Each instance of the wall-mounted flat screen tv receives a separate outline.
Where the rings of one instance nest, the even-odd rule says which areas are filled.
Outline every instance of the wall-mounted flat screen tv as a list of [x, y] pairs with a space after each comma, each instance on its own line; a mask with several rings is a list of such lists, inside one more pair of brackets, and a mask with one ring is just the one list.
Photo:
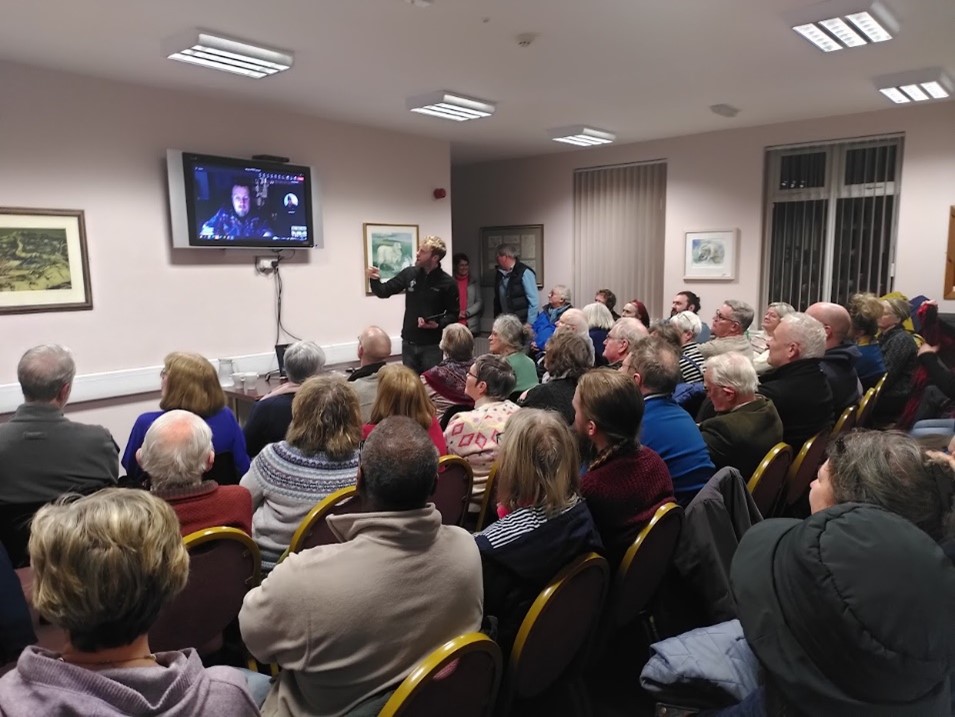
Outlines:
[[316, 223], [313, 217], [313, 204], [311, 168], [279, 162], [223, 157], [172, 150], [167, 150], [167, 164], [173, 243], [176, 248], [255, 248], [259, 249], [308, 248], [316, 245]]

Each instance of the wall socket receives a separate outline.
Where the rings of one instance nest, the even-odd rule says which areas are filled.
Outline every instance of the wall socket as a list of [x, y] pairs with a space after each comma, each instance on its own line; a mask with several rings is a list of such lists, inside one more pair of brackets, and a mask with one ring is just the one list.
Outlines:
[[278, 259], [274, 257], [259, 256], [255, 260], [255, 265], [256, 273], [267, 275], [271, 274], [276, 270], [278, 263]]

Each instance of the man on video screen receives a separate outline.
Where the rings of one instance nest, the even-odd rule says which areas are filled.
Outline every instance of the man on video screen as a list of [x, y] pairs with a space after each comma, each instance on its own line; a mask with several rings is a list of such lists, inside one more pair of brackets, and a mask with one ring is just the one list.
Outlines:
[[273, 232], [267, 221], [252, 210], [252, 190], [250, 185], [242, 180], [236, 180], [231, 189], [231, 206], [220, 208], [215, 215], [203, 224], [200, 233], [200, 237], [227, 237], [234, 238], [257, 237], [273, 237]]

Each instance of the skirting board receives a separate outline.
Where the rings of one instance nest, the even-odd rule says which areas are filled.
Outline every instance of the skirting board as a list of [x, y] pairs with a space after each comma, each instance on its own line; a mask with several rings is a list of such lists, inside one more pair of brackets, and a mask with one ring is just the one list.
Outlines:
[[[162, 364], [100, 373], [76, 375], [69, 404], [155, 392], [160, 390]], [[233, 362], [235, 372], [248, 372], [255, 371], [261, 374], [277, 369], [277, 360], [274, 352], [230, 357]], [[326, 364], [330, 365], [351, 362], [357, 358], [357, 340], [345, 343], [322, 346], [326, 356]], [[18, 383], [0, 384], [0, 414], [12, 413], [24, 400]], [[392, 336], [392, 345], [397, 348], [400, 356], [401, 338]], [[209, 359], [218, 371], [219, 359]]]

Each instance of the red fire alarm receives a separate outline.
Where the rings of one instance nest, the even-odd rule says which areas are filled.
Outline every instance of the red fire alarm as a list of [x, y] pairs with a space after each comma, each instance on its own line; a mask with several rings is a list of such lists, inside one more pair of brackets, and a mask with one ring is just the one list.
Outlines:
[[433, 195], [436, 200], [445, 198], [448, 194], [444, 188], [437, 188], [433, 190]]

